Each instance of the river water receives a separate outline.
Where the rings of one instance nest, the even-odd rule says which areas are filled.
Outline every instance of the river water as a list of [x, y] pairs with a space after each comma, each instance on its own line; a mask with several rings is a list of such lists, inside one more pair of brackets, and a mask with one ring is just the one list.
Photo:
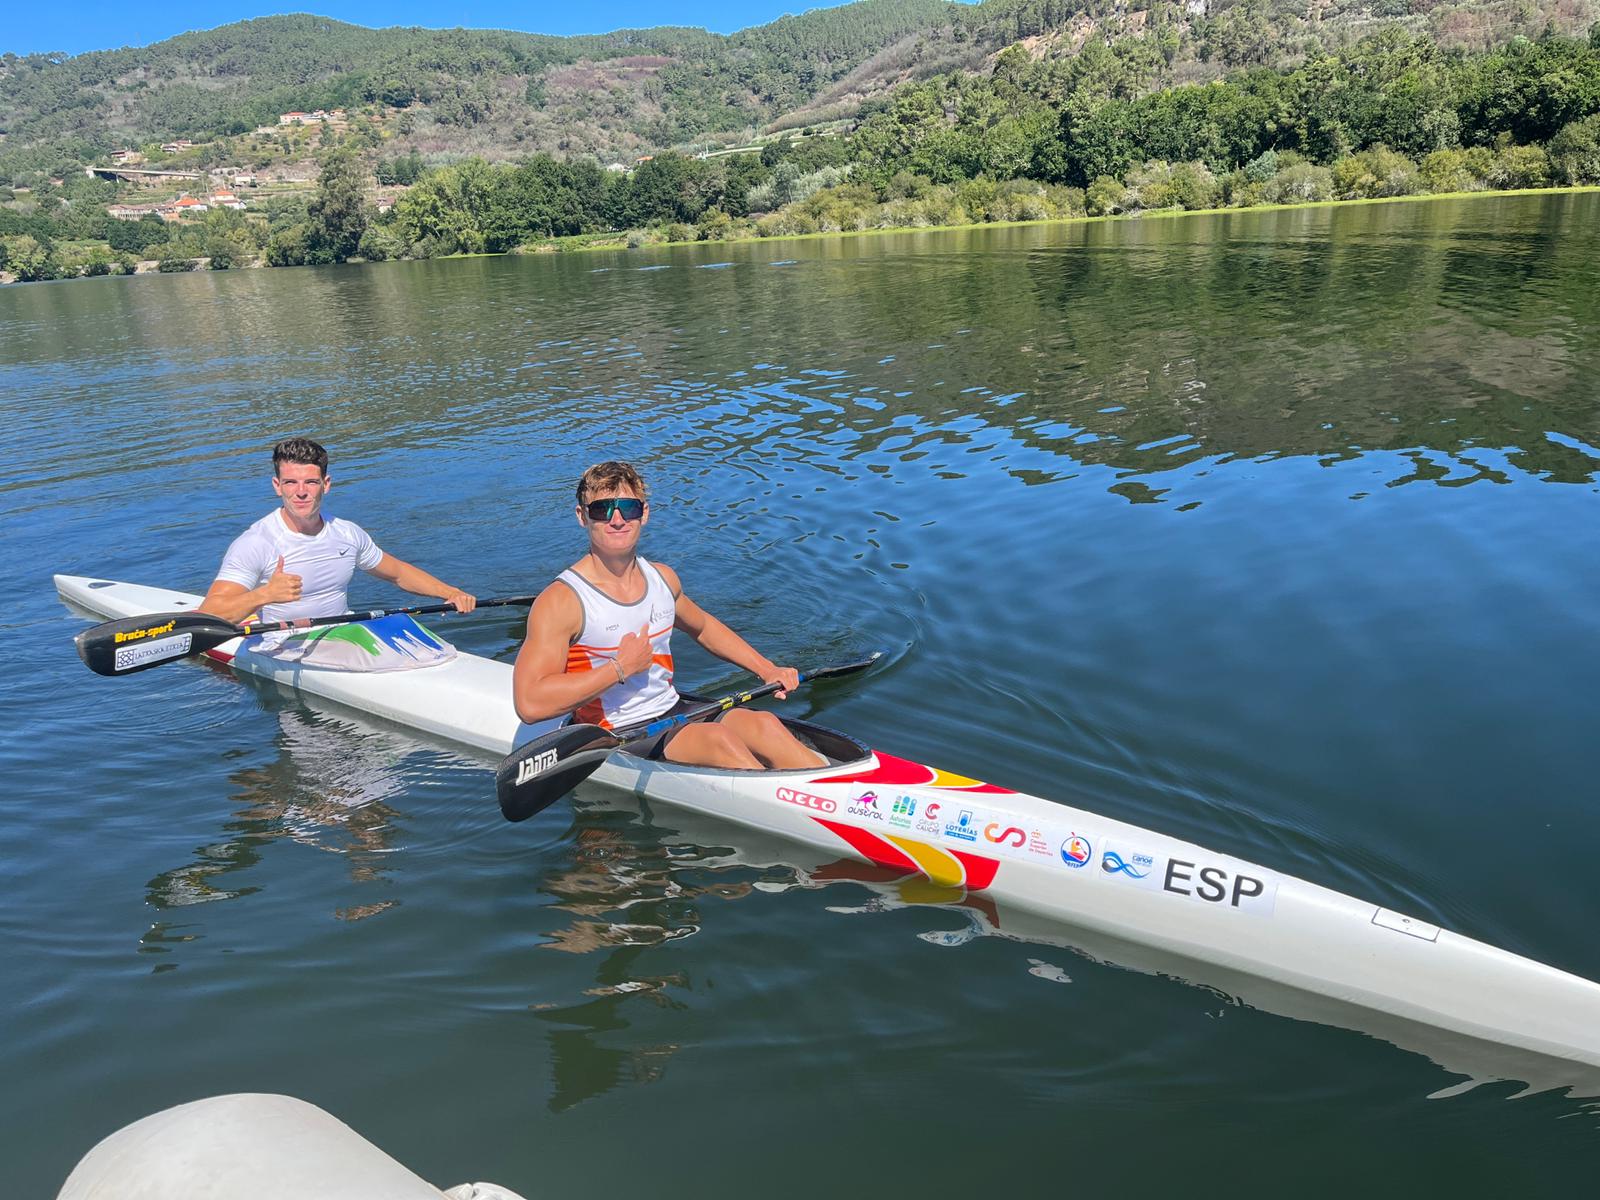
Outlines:
[[[362, 522], [385, 548], [485, 597], [535, 591], [583, 550], [570, 491], [584, 465], [611, 456], [639, 462], [655, 492], [645, 552], [677, 566], [690, 593], [776, 658], [806, 667], [882, 648], [889, 666], [787, 704], [889, 751], [1163, 831], [1362, 897], [1591, 978], [1600, 978], [1600, 815], [1593, 768], [1600, 661], [1600, 195], [1581, 194], [711, 247], [25, 285], [0, 291], [0, 383], [11, 442], [0, 484], [6, 531], [0, 872], [8, 1018], [0, 1035], [0, 1158], [9, 1196], [48, 1196], [95, 1140], [157, 1108], [223, 1091], [283, 1091], [322, 1105], [438, 1185], [489, 1178], [532, 1195], [1054, 1194], [1084, 1182], [1139, 1194], [1277, 1185], [1307, 1196], [1408, 1189], [1483, 1195], [1588, 1187], [1600, 1142], [1596, 1101], [1463, 1074], [1364, 1031], [1251, 1006], [1159, 962], [1120, 961], [1070, 934], [1017, 936], [1002, 909], [938, 902], [797, 847], [591, 786], [522, 826], [500, 821], [486, 759], [188, 663], [109, 681], [82, 669], [50, 574], [89, 574], [203, 591], [230, 537], [272, 506], [267, 447], [302, 432], [334, 451], [330, 511]], [[514, 609], [437, 623], [462, 649], [510, 660], [520, 633]], [[679, 678], [711, 690], [746, 678], [684, 645]], [[351, 594], [364, 607], [395, 598], [373, 580]]]

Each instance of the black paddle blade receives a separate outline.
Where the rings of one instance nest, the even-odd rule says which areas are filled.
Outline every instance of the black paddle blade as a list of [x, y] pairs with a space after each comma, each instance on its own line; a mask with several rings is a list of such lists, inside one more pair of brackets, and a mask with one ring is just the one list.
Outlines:
[[107, 676], [120, 676], [151, 668], [166, 662], [203, 652], [241, 635], [237, 627], [214, 616], [195, 612], [144, 615], [105, 622], [80, 632], [74, 640], [80, 658], [92, 671]]
[[802, 674], [802, 682], [851, 674], [864, 670], [879, 661], [883, 655], [883, 651], [875, 651], [865, 658], [843, 664], [813, 670]]
[[497, 796], [504, 818], [513, 822], [529, 819], [570, 791], [591, 774], [623, 740], [612, 733], [596, 725], [571, 725], [556, 730], [524, 745], [502, 761], [496, 773]]

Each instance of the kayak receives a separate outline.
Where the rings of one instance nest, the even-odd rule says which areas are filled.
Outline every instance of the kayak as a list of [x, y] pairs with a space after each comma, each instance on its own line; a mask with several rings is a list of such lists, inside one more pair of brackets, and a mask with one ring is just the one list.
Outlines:
[[[1112, 947], [1096, 957], [1220, 986], [1259, 1007], [1371, 1032], [1469, 1073], [1600, 1095], [1600, 984], [1460, 935], [1428, 922], [1208, 848], [1100, 815], [873, 750], [850, 736], [792, 718], [785, 723], [829, 759], [829, 766], [798, 771], [731, 771], [644, 760], [619, 749], [591, 777], [599, 783], [809, 846], [831, 858], [850, 857], [932, 885], [954, 899], [980, 896], [993, 922], [1002, 904], [1017, 928], [1069, 930], [1062, 944]], [[406, 672], [358, 674], [280, 662], [232, 641], [206, 653], [233, 668], [479, 750], [503, 756], [535, 732], [519, 723], [511, 706], [511, 665], [464, 653], [446, 663]], [[69, 605], [101, 620], [194, 608], [200, 599], [191, 593], [57, 574], [56, 590]], [[1151, 951], [1195, 967], [1175, 969], [1143, 958]]]

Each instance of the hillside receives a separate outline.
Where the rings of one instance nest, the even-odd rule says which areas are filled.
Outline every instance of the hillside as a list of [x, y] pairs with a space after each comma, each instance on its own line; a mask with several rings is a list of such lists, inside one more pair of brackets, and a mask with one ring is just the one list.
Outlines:
[[1064, 0], [990, 0], [972, 7], [939, 0], [863, 0], [724, 36], [693, 29], [664, 28], [565, 38], [505, 31], [369, 29], [306, 14], [263, 18], [187, 34], [147, 47], [84, 54], [0, 56], [0, 182], [63, 172], [118, 148], [183, 138], [202, 142], [273, 125], [282, 111], [342, 108], [367, 112], [394, 154], [416, 151], [430, 162], [475, 153], [495, 161], [534, 152], [626, 160], [667, 146], [742, 141], [756, 132], [853, 117], [898, 85], [953, 72], [984, 74], [999, 51], [1019, 41], [1035, 59], [1072, 57], [1091, 41], [1142, 40], [1150, 60], [1129, 86], [1149, 90], [1212, 78], [1243, 65], [1291, 66], [1391, 24], [1429, 36], [1443, 48], [1480, 50], [1512, 38], [1585, 31], [1597, 16], [1596, 0]]

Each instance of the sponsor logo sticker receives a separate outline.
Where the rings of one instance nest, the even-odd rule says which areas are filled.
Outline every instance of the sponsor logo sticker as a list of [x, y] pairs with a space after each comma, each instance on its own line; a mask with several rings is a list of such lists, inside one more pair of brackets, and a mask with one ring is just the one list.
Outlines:
[[970, 842], [976, 842], [978, 835], [978, 827], [971, 809], [961, 809], [956, 820], [952, 822], [946, 822], [943, 827], [943, 832], [945, 836], [958, 840]]
[[1074, 832], [1063, 841], [1059, 850], [1062, 861], [1070, 868], [1080, 869], [1091, 863], [1093, 856], [1093, 847], [1090, 839]]
[[985, 840], [1008, 848], [1019, 848], [1027, 843], [1027, 835], [1024, 830], [1016, 826], [1003, 826], [997, 822], [990, 822], [982, 829]]
[[1115, 843], [1107, 843], [1100, 856], [1100, 872], [1104, 877], [1146, 888], [1159, 889], [1161, 860], [1156, 856], [1143, 850]]
[[817, 796], [793, 789], [780, 787], [776, 791], [777, 800], [819, 812], [830, 813], [836, 812], [837, 804], [833, 799]]
[[140, 641], [172, 632], [175, 626], [175, 620], [160, 625], [124, 632], [117, 632], [114, 636], [113, 645], [119, 645], [126, 642]]
[[163, 638], [153, 642], [141, 642], [137, 644], [118, 648], [114, 655], [114, 666], [119, 671], [143, 664], [184, 656], [189, 652], [192, 642], [192, 634], [186, 633], [175, 637]]
[[558, 752], [554, 749], [550, 749], [523, 760], [519, 764], [514, 784], [521, 785], [536, 777], [557, 764]]
[[878, 796], [874, 791], [867, 791], [851, 798], [846, 807], [846, 812], [852, 815], [874, 821], [880, 822], [884, 821], [884, 813], [877, 808]]
[[903, 794], [893, 802], [888, 819], [890, 824], [902, 828], [911, 828], [919, 803], [915, 798]]

